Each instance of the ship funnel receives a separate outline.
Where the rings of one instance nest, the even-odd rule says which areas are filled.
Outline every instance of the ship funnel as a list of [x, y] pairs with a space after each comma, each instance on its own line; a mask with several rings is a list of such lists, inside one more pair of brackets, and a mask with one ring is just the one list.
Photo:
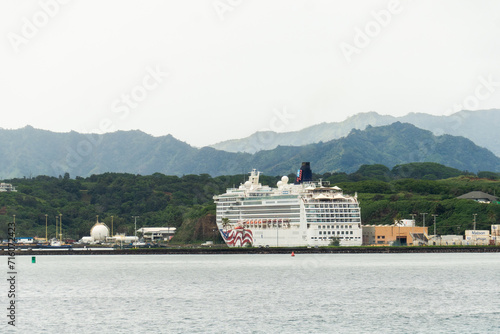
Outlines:
[[296, 179], [295, 184], [300, 184], [304, 182], [308, 182], [312, 181], [312, 172], [310, 166], [310, 162], [302, 162], [302, 167], [298, 170]]

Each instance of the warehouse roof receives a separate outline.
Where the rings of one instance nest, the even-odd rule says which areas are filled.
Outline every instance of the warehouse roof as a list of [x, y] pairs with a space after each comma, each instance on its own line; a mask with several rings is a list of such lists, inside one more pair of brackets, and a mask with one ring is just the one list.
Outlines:
[[456, 198], [461, 199], [469, 199], [479, 201], [484, 201], [493, 202], [498, 201], [498, 198], [496, 197], [480, 191], [474, 191], [467, 193]]

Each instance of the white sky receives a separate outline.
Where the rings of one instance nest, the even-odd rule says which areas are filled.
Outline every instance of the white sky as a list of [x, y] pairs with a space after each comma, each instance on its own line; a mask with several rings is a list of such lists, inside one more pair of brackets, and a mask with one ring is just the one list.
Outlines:
[[[0, 43], [0, 106], [2, 113], [1, 128], [14, 129], [28, 125], [54, 131], [102, 132], [137, 129], [156, 136], [170, 134], [195, 146], [209, 145], [222, 140], [245, 137], [259, 130], [293, 131], [322, 122], [341, 121], [356, 113], [371, 111], [398, 116], [413, 112], [446, 115], [463, 108], [453, 106], [465, 104], [470, 109], [500, 108], [500, 1], [421, 0], [401, 1], [389, 18], [381, 14], [388, 23], [378, 24], [372, 12], [386, 11], [391, 1], [277, 0], [106, 0], [51, 0], [29, 1], [6, 0], [0, 2], [0, 26], [2, 39]], [[358, 49], [349, 62], [340, 47], [348, 44], [355, 47], [356, 29], [372, 29], [367, 41], [358, 36]], [[169, 75], [159, 77], [159, 84], [148, 75], [156, 69]], [[134, 93], [128, 106], [121, 98]], [[284, 112], [292, 116], [277, 117]]]

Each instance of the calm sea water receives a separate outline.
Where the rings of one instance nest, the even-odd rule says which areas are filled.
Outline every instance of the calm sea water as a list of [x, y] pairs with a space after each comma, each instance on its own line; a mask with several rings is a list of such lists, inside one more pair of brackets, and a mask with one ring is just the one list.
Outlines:
[[[500, 254], [351, 254], [342, 255], [319, 255], [218, 255], [74, 256], [37, 256], [37, 264], [32, 264], [29, 256], [17, 256], [18, 278], [17, 321], [16, 332], [24, 333], [294, 333], [500, 333]], [[7, 308], [7, 283], [2, 283], [2, 310]], [[11, 332], [3, 315], [0, 332]]]

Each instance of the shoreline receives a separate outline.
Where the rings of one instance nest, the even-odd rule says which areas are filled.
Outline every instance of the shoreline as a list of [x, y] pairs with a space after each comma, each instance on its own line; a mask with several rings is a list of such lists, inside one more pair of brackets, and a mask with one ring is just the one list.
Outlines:
[[[149, 248], [121, 249], [77, 248], [71, 250], [61, 249], [44, 249], [16, 250], [14, 255], [19, 256], [25, 255], [29, 256], [38, 255], [211, 255], [234, 254], [291, 254], [292, 252], [296, 255], [303, 254], [378, 254], [383, 253], [392, 254], [405, 253], [409, 254], [416, 253], [500, 253], [500, 246], [429, 246], [407, 247], [388, 247], [378, 246], [376, 247], [335, 247], [313, 248], [304, 248], [300, 247], [292, 248], [210, 248]], [[5, 251], [0, 254], [5, 256], [10, 255]]]

